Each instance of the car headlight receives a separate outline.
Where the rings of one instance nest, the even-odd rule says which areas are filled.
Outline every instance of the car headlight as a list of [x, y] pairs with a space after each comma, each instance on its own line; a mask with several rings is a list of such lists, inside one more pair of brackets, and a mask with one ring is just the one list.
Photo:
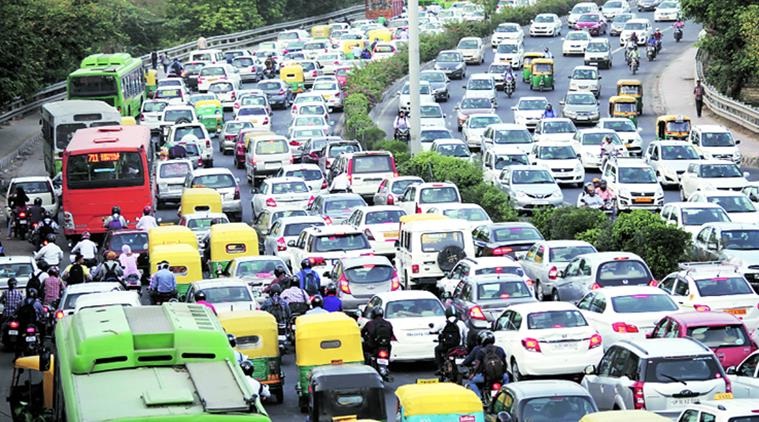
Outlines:
[[583, 170], [583, 168], [582, 164], [578, 162], [575, 167], [575, 172], [582, 172]]
[[631, 194], [629, 190], [624, 188], [620, 188], [619, 191], [619, 195], [627, 198], [631, 197]]
[[516, 193], [516, 197], [522, 199], [528, 198], [526, 193], [521, 191], [517, 191]]
[[576, 116], [577, 114], [577, 112], [572, 110], [565, 110], [567, 109], [563, 110], [563, 114], [567, 116]]

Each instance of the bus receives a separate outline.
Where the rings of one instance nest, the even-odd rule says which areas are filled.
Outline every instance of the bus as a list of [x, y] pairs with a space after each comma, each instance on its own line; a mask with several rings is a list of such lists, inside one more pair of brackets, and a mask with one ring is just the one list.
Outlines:
[[146, 126], [102, 126], [102, 127], [79, 129], [73, 136], [63, 155], [62, 171], [63, 213], [63, 227], [65, 236], [72, 241], [85, 232], [95, 233], [105, 233], [104, 219], [111, 215], [112, 207], [119, 206], [123, 217], [128, 221], [130, 227], [134, 227], [145, 206], [152, 206], [152, 198], [150, 173], [153, 155], [150, 131]]
[[124, 116], [131, 116], [136, 118], [139, 114], [141, 105], [145, 95], [145, 79], [143, 65], [141, 59], [133, 57], [126, 53], [116, 53], [114, 54], [94, 54], [83, 59], [79, 69], [68, 75], [67, 82], [67, 100], [78, 99], [101, 100], [116, 108]]
[[118, 110], [102, 101], [84, 100], [66, 100], [42, 104], [41, 119], [45, 169], [52, 178], [61, 171], [61, 160], [63, 153], [75, 131], [83, 128], [90, 127], [116, 125], [120, 124], [121, 116]]
[[236, 361], [223, 329], [211, 310], [205, 306], [185, 303], [165, 303], [159, 306], [128, 307], [110, 306], [82, 311], [57, 322], [55, 330], [55, 364], [53, 368], [53, 421], [144, 420], [159, 421], [236, 421], [269, 422], [269, 418], [260, 401], [251, 399], [255, 395]]

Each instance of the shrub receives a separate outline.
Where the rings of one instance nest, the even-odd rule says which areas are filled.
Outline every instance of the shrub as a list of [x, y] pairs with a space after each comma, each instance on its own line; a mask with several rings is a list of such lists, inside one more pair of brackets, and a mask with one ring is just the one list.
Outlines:
[[496, 187], [487, 183], [482, 182], [461, 193], [465, 202], [479, 204], [487, 213], [494, 222], [518, 221], [518, 215], [515, 209], [509, 205], [507, 196], [500, 190]]
[[[536, 210], [531, 220], [532, 224], [538, 228], [546, 239], [552, 240], [575, 239], [580, 240], [580, 237], [588, 237], [595, 238], [601, 233], [605, 231], [610, 224], [608, 218], [602, 211], [593, 209], [568, 206], [569, 207], [549, 208]], [[591, 235], [585, 233], [593, 231]]]
[[415, 155], [403, 165], [399, 170], [400, 173], [407, 175], [415, 175], [421, 177], [428, 182], [450, 182], [456, 184], [463, 196], [463, 192], [483, 182], [482, 170], [472, 164], [452, 157], [442, 156], [433, 152], [425, 152]]

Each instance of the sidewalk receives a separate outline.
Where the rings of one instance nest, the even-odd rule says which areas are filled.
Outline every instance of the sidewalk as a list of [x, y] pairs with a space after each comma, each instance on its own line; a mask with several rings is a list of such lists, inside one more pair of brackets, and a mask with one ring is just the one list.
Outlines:
[[655, 101], [654, 108], [657, 114], [684, 114], [690, 116], [694, 125], [721, 125], [729, 128], [737, 139], [741, 140], [739, 147], [743, 157], [743, 165], [754, 167], [759, 167], [759, 137], [748, 130], [713, 113], [705, 105], [701, 118], [696, 117], [695, 102], [692, 92], [695, 85], [695, 59], [697, 48], [691, 47], [673, 61], [664, 71], [658, 79], [658, 97]]
[[7, 168], [10, 163], [10, 159], [16, 155], [18, 150], [25, 142], [38, 135], [41, 135], [40, 116], [38, 112], [28, 114], [22, 118], [10, 121], [7, 125], [0, 125], [0, 170]]

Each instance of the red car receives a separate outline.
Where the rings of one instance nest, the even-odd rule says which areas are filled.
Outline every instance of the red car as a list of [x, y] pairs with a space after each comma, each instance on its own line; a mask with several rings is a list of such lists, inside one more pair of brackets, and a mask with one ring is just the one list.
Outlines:
[[586, 30], [592, 35], [598, 36], [599, 35], [605, 35], [607, 30], [607, 24], [604, 17], [599, 13], [588, 13], [580, 16], [576, 22], [575, 29], [580, 30]]
[[657, 323], [650, 336], [652, 338], [679, 337], [691, 337], [700, 341], [713, 350], [723, 367], [737, 366], [749, 355], [757, 349], [757, 345], [753, 342], [747, 329], [741, 320], [730, 314], [719, 312], [703, 312], [694, 311], [674, 314], [665, 317]]
[[347, 82], [348, 74], [353, 68], [349, 66], [339, 66], [334, 69], [335, 76], [341, 89], [344, 89]]

